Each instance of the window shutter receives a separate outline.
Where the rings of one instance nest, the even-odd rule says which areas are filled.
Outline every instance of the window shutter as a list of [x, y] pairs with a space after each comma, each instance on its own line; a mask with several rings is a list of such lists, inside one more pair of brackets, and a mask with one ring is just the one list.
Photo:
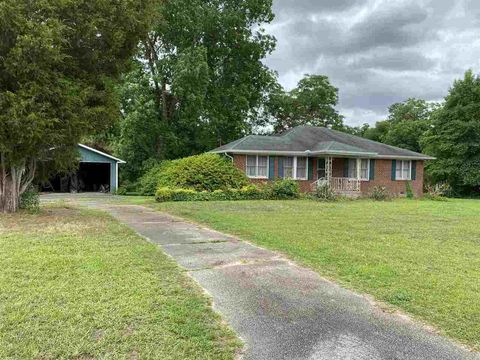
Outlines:
[[348, 177], [349, 165], [349, 160], [348, 158], [344, 158], [344, 166], [343, 171], [343, 175], [346, 179]]
[[375, 161], [374, 159], [370, 159], [370, 167], [369, 180], [374, 180], [375, 176]]
[[278, 176], [279, 178], [283, 178], [284, 176], [283, 162], [283, 158], [282, 157], [278, 157]]
[[391, 180], [396, 180], [396, 160], [392, 160], [392, 165], [391, 176]]
[[269, 179], [274, 179], [275, 169], [275, 158], [274, 156], [270, 156], [269, 159], [269, 176], [268, 174]]
[[314, 171], [313, 166], [314, 168], [313, 163], [313, 158], [308, 158], [308, 180], [313, 180], [313, 169]]
[[411, 178], [412, 180], [416, 180], [416, 169], [417, 161], [413, 160], [411, 166], [412, 166], [411, 173]]

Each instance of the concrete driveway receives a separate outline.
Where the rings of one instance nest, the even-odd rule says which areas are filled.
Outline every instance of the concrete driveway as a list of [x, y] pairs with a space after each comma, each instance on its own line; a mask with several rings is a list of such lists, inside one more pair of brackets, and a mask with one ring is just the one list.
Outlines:
[[444, 338], [401, 316], [387, 313], [366, 298], [323, 279], [316, 273], [296, 265], [274, 252], [260, 248], [234, 238], [141, 206], [110, 204], [98, 198], [81, 201], [86, 205], [105, 210], [149, 240], [158, 245], [171, 256], [212, 296], [215, 308], [247, 344], [243, 359], [311, 359], [328, 360], [343, 359], [423, 359], [479, 359], [478, 354], [474, 354]]

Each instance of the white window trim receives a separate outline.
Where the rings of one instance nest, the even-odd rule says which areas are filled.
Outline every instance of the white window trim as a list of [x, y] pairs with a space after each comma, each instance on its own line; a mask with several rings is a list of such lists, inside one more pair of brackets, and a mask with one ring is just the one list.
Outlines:
[[[362, 181], [370, 181], [370, 159], [366, 158], [356, 158], [356, 175], [355, 179]], [[365, 178], [361, 178], [361, 162], [362, 160], [366, 160], [367, 162], [367, 177]], [[352, 158], [348, 158], [347, 161], [352, 160]]]
[[[395, 176], [395, 180], [404, 181], [411, 181], [412, 177], [412, 161], [410, 160], [401, 160], [397, 159], [396, 162]], [[405, 178], [404, 176], [403, 178], [403, 162], [409, 162], [410, 170], [409, 172], [409, 176]], [[401, 177], [397, 177], [397, 171], [399, 168], [399, 164], [401, 165], [402, 169], [401, 173], [402, 175]]]
[[[292, 173], [293, 171], [293, 177], [291, 178], [285, 178], [287, 177], [283, 176], [284, 179], [301, 180], [308, 180], [309, 166], [309, 158], [304, 156], [288, 156], [286, 157], [291, 157], [293, 158], [293, 162], [292, 167], [293, 165]], [[306, 171], [304, 179], [303, 177], [301, 178], [297, 177], [297, 158], [305, 158], [306, 160]]]
[[[252, 155], [249, 154], [245, 156], [245, 172], [248, 178], [255, 179], [267, 179], [269, 178], [270, 168], [270, 156], [266, 155], [261, 155], [255, 154], [257, 155], [252, 154]], [[256, 170], [256, 174], [258, 174], [258, 160], [259, 156], [262, 157], [267, 157], [267, 175], [265, 176], [249, 176], [248, 173], [248, 157], [251, 156], [255, 156], [256, 160], [256, 164], [255, 166]]]

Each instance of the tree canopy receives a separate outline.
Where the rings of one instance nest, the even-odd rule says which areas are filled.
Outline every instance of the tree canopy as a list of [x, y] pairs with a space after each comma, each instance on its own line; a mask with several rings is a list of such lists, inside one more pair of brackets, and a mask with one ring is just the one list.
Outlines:
[[146, 33], [153, 4], [151, 0], [132, 1], [128, 0], [118, 0], [114, 7], [108, 0], [61, 0], [53, 1], [3, 0], [0, 5], [0, 211], [15, 211], [18, 206], [18, 196], [28, 187], [40, 162], [48, 160], [56, 163], [57, 169], [63, 165], [71, 165], [76, 143], [85, 135], [104, 129], [119, 115], [114, 89], [114, 81], [128, 65], [140, 38]]
[[324, 126], [339, 129], [343, 129], [343, 117], [339, 115], [335, 108], [338, 102], [338, 89], [331, 85], [328, 77], [321, 75], [307, 75], [300, 80], [296, 88], [288, 92], [279, 86], [271, 93], [269, 101], [267, 103], [267, 111], [271, 118], [275, 132], [279, 132], [300, 125]]
[[[122, 101], [123, 118], [121, 122], [122, 132], [117, 145], [119, 155], [129, 153], [129, 145], [146, 141], [136, 155], [137, 164], [150, 159], [171, 159], [200, 153], [233, 140], [251, 131], [258, 123], [258, 113], [261, 109], [265, 97], [275, 80], [274, 74], [262, 63], [262, 59], [274, 49], [275, 40], [262, 30], [262, 25], [272, 20], [271, 1], [255, 0], [180, 0], [162, 2], [158, 9], [156, 20], [146, 40], [141, 42], [137, 56], [145, 66], [135, 69], [135, 76], [127, 76], [123, 89], [136, 89], [130, 92], [128, 102]], [[139, 175], [139, 166], [135, 169], [127, 163], [125, 176], [134, 181]], [[138, 139], [132, 139], [136, 130], [152, 126], [150, 134], [138, 134]]]
[[421, 139], [424, 134], [430, 127], [432, 114], [438, 109], [439, 105], [434, 103], [429, 103], [421, 99], [410, 98], [404, 102], [392, 104], [389, 108], [389, 114], [387, 119], [376, 123], [375, 127], [367, 127], [363, 129], [362, 136], [377, 141], [418, 152], [422, 152]]
[[480, 186], [480, 77], [474, 75], [472, 71], [468, 71], [462, 80], [455, 81], [446, 98], [444, 106], [434, 115], [432, 126], [425, 136], [422, 142], [427, 153], [434, 156], [438, 159], [428, 164], [428, 172], [434, 181], [447, 181], [457, 193], [464, 194], [474, 191], [478, 193]]

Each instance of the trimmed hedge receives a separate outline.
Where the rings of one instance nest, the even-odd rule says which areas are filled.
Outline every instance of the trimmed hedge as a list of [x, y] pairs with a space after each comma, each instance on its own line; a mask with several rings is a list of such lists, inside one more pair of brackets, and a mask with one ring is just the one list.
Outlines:
[[266, 200], [289, 199], [298, 199], [300, 195], [298, 184], [290, 180], [278, 180], [273, 183], [259, 187], [255, 185], [250, 185], [237, 189], [216, 190], [211, 192], [207, 191], [196, 191], [192, 189], [188, 189], [164, 187], [160, 187], [156, 193], [156, 201], [160, 202], [181, 201], [205, 201], [250, 200]]
[[212, 192], [216, 190], [239, 189], [247, 185], [248, 180], [245, 174], [239, 169], [234, 166], [232, 162], [219, 155], [207, 153], [177, 160], [169, 161], [165, 161], [149, 170], [139, 181], [139, 190], [142, 195], [154, 195], [157, 188], [186, 189], [190, 189], [200, 192], [205, 191]]

